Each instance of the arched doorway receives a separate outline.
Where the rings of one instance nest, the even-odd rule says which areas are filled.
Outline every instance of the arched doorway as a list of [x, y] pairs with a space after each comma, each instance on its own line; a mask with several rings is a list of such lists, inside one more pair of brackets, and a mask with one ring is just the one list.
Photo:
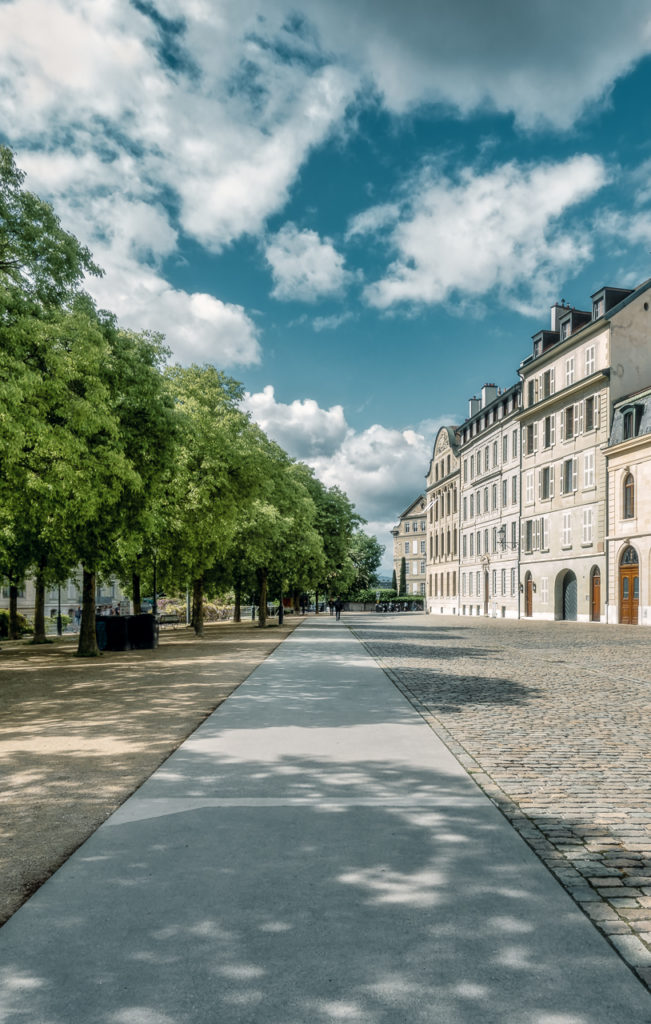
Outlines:
[[525, 617], [532, 617], [533, 595], [533, 581], [531, 573], [527, 571], [524, 582], [525, 604]]
[[601, 617], [601, 579], [599, 567], [595, 566], [591, 569], [590, 582], [590, 615], [591, 621], [600, 621]]
[[565, 574], [562, 581], [562, 619], [569, 621], [577, 621], [577, 579], [575, 574], [569, 569]]
[[619, 623], [624, 624], [638, 624], [639, 590], [639, 564], [637, 552], [631, 545], [624, 550], [620, 560], [619, 575], [619, 592], [620, 608]]

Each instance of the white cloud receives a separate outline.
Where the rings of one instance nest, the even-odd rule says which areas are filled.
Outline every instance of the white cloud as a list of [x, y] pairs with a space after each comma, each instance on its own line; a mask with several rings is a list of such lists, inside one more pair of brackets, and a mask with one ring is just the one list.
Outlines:
[[315, 331], [320, 332], [324, 330], [335, 330], [342, 325], [354, 318], [354, 314], [350, 310], [338, 315], [333, 315], [322, 317], [316, 317], [313, 322], [312, 326]]
[[341, 406], [334, 406], [328, 410], [321, 409], [315, 401], [308, 399], [295, 401], [288, 405], [276, 402], [273, 387], [267, 385], [261, 393], [246, 396], [245, 407], [257, 423], [292, 455], [303, 460], [313, 467], [318, 478], [327, 486], [338, 486], [343, 489], [369, 524], [365, 529], [376, 534], [382, 544], [391, 545], [389, 531], [399, 515], [423, 490], [432, 452], [434, 438], [440, 426], [453, 421], [447, 418], [426, 420], [418, 429], [392, 429], [376, 424], [362, 431], [356, 431], [348, 426]]
[[296, 400], [289, 404], [277, 402], [273, 386], [268, 385], [259, 393], [247, 395], [243, 406], [267, 434], [293, 456], [308, 461], [319, 455], [328, 456], [338, 449], [348, 430], [342, 405], [335, 405], [326, 410], [320, 408], [313, 399]]
[[410, 185], [401, 218], [394, 226], [389, 239], [398, 255], [383, 278], [367, 286], [364, 293], [369, 304], [385, 310], [399, 303], [439, 303], [456, 296], [473, 297], [495, 290], [506, 305], [526, 313], [538, 312], [548, 304], [548, 297], [557, 281], [576, 271], [591, 255], [591, 244], [585, 232], [561, 230], [557, 220], [573, 206], [597, 192], [608, 181], [603, 161], [585, 154], [560, 163], [529, 166], [508, 163], [483, 174], [466, 167], [454, 179], [426, 170]]
[[274, 283], [272, 294], [275, 298], [283, 300], [314, 301], [321, 297], [337, 295], [343, 292], [351, 275], [344, 269], [344, 257], [336, 251], [330, 239], [321, 239], [316, 231], [306, 229], [300, 230], [291, 222], [284, 225], [266, 244], [265, 255], [272, 272]]

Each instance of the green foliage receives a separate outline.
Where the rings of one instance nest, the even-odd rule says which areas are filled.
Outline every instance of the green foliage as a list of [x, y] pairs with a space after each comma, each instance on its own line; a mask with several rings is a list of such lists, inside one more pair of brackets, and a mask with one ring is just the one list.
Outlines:
[[[9, 634], [9, 611], [5, 609], [0, 609], [0, 639], [6, 639]], [[21, 635], [29, 634], [33, 631], [31, 625], [24, 615], [18, 613], [18, 628]]]
[[406, 575], [406, 560], [404, 556], [401, 558], [400, 569], [399, 592], [400, 595], [405, 595], [407, 590]]

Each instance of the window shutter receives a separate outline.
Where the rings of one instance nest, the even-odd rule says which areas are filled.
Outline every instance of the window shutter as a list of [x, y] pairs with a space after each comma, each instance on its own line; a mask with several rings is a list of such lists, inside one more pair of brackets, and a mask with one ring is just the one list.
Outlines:
[[536, 422], [533, 427], [533, 450], [537, 452], [538, 446], [538, 423]]
[[554, 498], [554, 479], [555, 475], [553, 466], [554, 465], [550, 466], [549, 481], [549, 494], [550, 498]]
[[550, 417], [550, 444], [554, 446], [555, 440], [555, 420], [556, 418], [554, 413]]
[[553, 367], [550, 371], [550, 392], [552, 395], [555, 391], [555, 372]]
[[533, 525], [534, 530], [533, 543], [533, 549], [536, 550], [540, 548], [540, 519], [535, 519]]
[[584, 415], [584, 402], [578, 403], [579, 418], [578, 429], [579, 433], [583, 433]]
[[577, 490], [578, 475], [578, 461], [575, 456], [572, 460], [572, 490], [575, 491]]
[[542, 470], [538, 470], [538, 498], [540, 499], [542, 495]]
[[522, 448], [523, 454], [528, 454], [527, 450], [526, 437], [526, 429], [524, 426], [522, 429]]
[[594, 401], [594, 425], [595, 429], [599, 429], [600, 422], [600, 417], [601, 395], [597, 394]]
[[565, 415], [564, 410], [559, 413], [560, 421], [560, 439], [562, 442], [565, 438]]

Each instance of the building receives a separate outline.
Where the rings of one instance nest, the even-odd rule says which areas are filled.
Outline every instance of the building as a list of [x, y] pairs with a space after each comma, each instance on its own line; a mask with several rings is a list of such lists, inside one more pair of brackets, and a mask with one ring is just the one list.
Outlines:
[[485, 384], [481, 390], [481, 398], [470, 398], [468, 419], [459, 427], [461, 471], [460, 494], [461, 503], [460, 588], [459, 606], [461, 614], [516, 618], [519, 614], [519, 584], [518, 561], [519, 547], [520, 467], [519, 422], [521, 386], [520, 382], [503, 391], [493, 384]]
[[424, 596], [426, 576], [426, 531], [425, 498], [422, 494], [400, 515], [398, 525], [393, 528], [393, 559], [398, 589], [400, 584], [401, 564], [404, 557], [406, 572], [406, 593], [411, 596]]
[[608, 489], [607, 580], [607, 621], [617, 623], [651, 625], [651, 597], [650, 580], [651, 558], [651, 387], [615, 402], [612, 424], [606, 452]]
[[592, 296], [591, 310], [583, 311], [559, 303], [552, 307], [550, 330], [542, 330], [533, 336], [533, 353], [519, 366], [523, 389], [522, 438], [520, 584], [523, 597], [522, 615], [535, 618], [606, 621], [605, 589], [606, 565], [605, 543], [607, 490], [605, 449], [609, 440], [612, 402], [639, 389], [640, 383], [651, 381], [651, 362], [649, 296], [650, 280], [633, 291], [604, 287]]
[[459, 475], [460, 465], [457, 427], [443, 426], [437, 433], [427, 477], [427, 590], [426, 608], [429, 613], [442, 614], [456, 614], [458, 610], [459, 536]]
[[[76, 608], [80, 607], [82, 600], [82, 574], [80, 570], [59, 587], [47, 588], [45, 594], [45, 617], [54, 619], [57, 614], [60, 600], [61, 613], [72, 617]], [[130, 602], [114, 579], [96, 584], [96, 603], [97, 609], [119, 608], [124, 615], [130, 611]], [[17, 611], [33, 621], [35, 605], [35, 586], [32, 578], [27, 578], [18, 589]], [[9, 585], [5, 580], [0, 589], [0, 608], [9, 609]]]

